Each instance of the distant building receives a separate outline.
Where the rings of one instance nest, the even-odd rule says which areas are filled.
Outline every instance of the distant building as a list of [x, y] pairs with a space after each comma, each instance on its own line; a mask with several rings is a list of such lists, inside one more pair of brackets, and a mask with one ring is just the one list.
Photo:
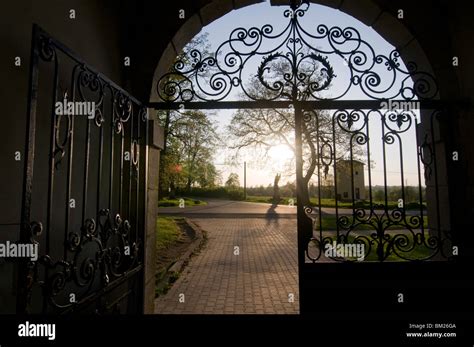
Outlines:
[[[360, 161], [356, 160], [352, 160], [352, 172], [351, 169], [351, 160], [339, 160], [336, 165], [337, 183], [337, 199], [341, 201], [351, 201], [354, 193], [354, 200], [362, 200], [366, 199], [365, 185], [364, 172], [364, 163]], [[354, 186], [352, 186], [352, 178], [351, 173], [353, 173]]]

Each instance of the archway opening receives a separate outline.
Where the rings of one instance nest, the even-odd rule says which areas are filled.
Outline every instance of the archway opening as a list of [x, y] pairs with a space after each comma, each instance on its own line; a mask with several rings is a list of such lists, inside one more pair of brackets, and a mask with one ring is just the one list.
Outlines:
[[[410, 51], [401, 54], [372, 28], [338, 11], [324, 7], [302, 3], [284, 11], [261, 3], [222, 17], [208, 26], [210, 47], [196, 50], [192, 43], [178, 59], [171, 71], [155, 79], [152, 101], [162, 99], [154, 107], [167, 110], [160, 115], [166, 128], [174, 111], [178, 124], [182, 118], [206, 117], [227, 133], [225, 150], [219, 149], [207, 169], [217, 173], [216, 165], [229, 158], [228, 149], [235, 150], [232, 162], [245, 162], [247, 177], [243, 194], [249, 194], [246, 185], [258, 187], [244, 198], [265, 201], [270, 205], [265, 218], [277, 221], [271, 228], [277, 228], [280, 217], [275, 208], [296, 208], [298, 220], [294, 225], [298, 232], [293, 241], [298, 247], [299, 266], [321, 262], [372, 262], [429, 260], [445, 254], [445, 244], [449, 223], [441, 214], [439, 181], [440, 173], [445, 165], [439, 154], [443, 147], [436, 138], [437, 114], [434, 100], [438, 99], [437, 84], [424, 57], [418, 57], [419, 65], [404, 62]], [[244, 216], [261, 207], [257, 205], [239, 205], [243, 215], [225, 220], [227, 226], [249, 229], [241, 222]], [[225, 188], [234, 188], [239, 199], [239, 179], [231, 169], [220, 169], [226, 177], [223, 192], [230, 197]], [[186, 194], [209, 194], [200, 182], [190, 179], [190, 165], [182, 170], [188, 174]], [[240, 245], [234, 244], [220, 245], [234, 256], [240, 256]], [[185, 138], [198, 134], [195, 127], [190, 132], [188, 120], [184, 125]], [[227, 209], [213, 205], [211, 214], [230, 213]], [[273, 25], [255, 25], [264, 14]], [[281, 185], [289, 187], [287, 196], [281, 194]], [[217, 117], [206, 114], [206, 108], [215, 110]], [[238, 262], [229, 257], [230, 264], [238, 270]], [[243, 28], [232, 29], [237, 21]], [[272, 250], [268, 250], [267, 257], [273, 259]], [[196, 143], [187, 145], [192, 149], [197, 149]], [[283, 293], [279, 296], [289, 297], [292, 292]], [[223, 112], [223, 108], [239, 110]]]

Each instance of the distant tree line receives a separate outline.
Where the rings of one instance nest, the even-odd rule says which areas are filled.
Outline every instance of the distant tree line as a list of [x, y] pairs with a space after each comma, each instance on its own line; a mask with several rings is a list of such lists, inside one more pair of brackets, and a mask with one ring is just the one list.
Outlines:
[[[247, 195], [262, 196], [272, 196], [273, 192], [273, 185], [270, 184], [266, 186], [262, 185], [255, 187], [247, 187]], [[419, 190], [417, 186], [405, 186], [405, 203], [415, 202], [419, 202]], [[288, 182], [284, 185], [280, 186], [280, 195], [283, 197], [296, 197], [296, 190], [294, 182]], [[402, 198], [401, 186], [387, 186], [387, 195], [388, 201], [397, 201]], [[374, 201], [385, 201], [385, 191], [384, 186], [372, 186], [372, 196]], [[330, 199], [334, 199], [335, 195], [334, 186], [320, 186], [321, 198]], [[311, 198], [318, 197], [319, 190], [317, 184], [311, 183], [309, 186], [309, 194]], [[425, 187], [422, 187], [422, 200], [426, 202], [426, 191]], [[366, 196], [369, 197], [369, 187], [366, 185]]]

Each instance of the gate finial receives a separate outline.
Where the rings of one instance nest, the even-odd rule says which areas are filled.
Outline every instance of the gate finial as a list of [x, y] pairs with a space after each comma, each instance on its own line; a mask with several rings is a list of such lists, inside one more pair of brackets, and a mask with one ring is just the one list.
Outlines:
[[294, 10], [298, 9], [301, 5], [305, 4], [309, 5], [309, 0], [290, 0], [290, 6], [292, 10]]

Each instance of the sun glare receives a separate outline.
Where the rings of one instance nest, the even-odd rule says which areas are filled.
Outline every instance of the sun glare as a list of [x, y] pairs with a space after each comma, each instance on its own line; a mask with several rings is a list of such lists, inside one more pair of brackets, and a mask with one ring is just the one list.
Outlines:
[[274, 164], [277, 164], [278, 166], [282, 166], [286, 164], [290, 160], [294, 157], [294, 153], [293, 152], [288, 146], [283, 144], [273, 146], [269, 151], [268, 154]]

